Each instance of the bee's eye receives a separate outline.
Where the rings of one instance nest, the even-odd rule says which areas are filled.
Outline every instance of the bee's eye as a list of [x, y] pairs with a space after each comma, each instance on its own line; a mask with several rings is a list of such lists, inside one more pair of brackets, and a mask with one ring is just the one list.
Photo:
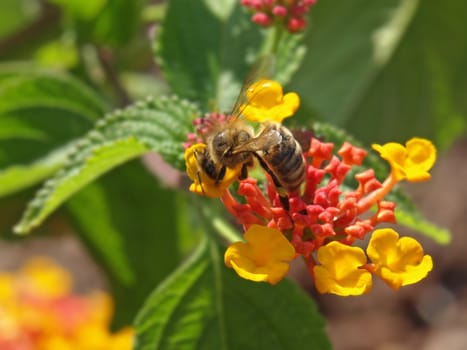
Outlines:
[[227, 144], [225, 136], [223, 132], [221, 132], [216, 135], [213, 140], [213, 144], [214, 148], [218, 151], [222, 151], [227, 148]]

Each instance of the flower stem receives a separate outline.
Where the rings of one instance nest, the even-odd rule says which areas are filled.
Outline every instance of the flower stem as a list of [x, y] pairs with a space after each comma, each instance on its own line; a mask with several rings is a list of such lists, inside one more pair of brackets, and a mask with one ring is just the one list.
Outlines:
[[358, 203], [358, 213], [362, 213], [370, 209], [376, 203], [384, 198], [398, 182], [398, 181], [391, 173], [382, 184], [382, 187], [372, 192], [368, 195], [360, 200]]
[[261, 49], [262, 53], [260, 56], [264, 55], [267, 56], [269, 55], [274, 56], [277, 54], [282, 36], [283, 32], [283, 29], [279, 22], [274, 25], [274, 26], [268, 29], [269, 32], [265, 43], [262, 50]]
[[282, 36], [283, 32], [283, 28], [281, 24], [280, 23], [276, 23], [275, 27], [274, 25], [273, 42], [270, 53], [276, 55], [278, 51], [279, 46]]

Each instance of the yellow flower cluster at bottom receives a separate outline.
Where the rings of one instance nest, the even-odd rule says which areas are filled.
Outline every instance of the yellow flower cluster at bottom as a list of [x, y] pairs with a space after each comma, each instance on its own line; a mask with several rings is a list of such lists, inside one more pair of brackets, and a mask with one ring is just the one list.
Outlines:
[[[399, 238], [397, 232], [391, 229], [379, 229], [374, 231], [367, 248], [367, 255], [360, 247], [353, 247], [334, 241], [318, 249], [317, 258], [320, 264], [313, 268], [316, 287], [320, 293], [329, 293], [344, 296], [365, 294], [372, 289], [372, 273], [380, 278], [393, 289], [397, 290], [402, 286], [416, 283], [425, 278], [432, 268], [432, 260], [429, 255], [425, 255], [422, 247], [415, 239], [408, 237]], [[237, 242], [230, 245], [225, 253], [224, 258], [226, 265], [233, 268], [239, 276], [246, 279], [259, 282], [277, 283], [287, 274], [289, 267], [288, 263], [295, 257], [294, 248], [281, 232], [275, 229], [259, 225], [252, 225], [245, 233], [245, 242]], [[367, 256], [371, 259], [372, 263], [367, 263]]]
[[380, 278], [393, 289], [397, 290], [402, 286], [416, 283], [425, 278], [432, 269], [433, 265], [431, 256], [425, 255], [423, 249], [418, 241], [410, 237], [399, 238], [397, 232], [391, 229], [379, 229], [374, 231], [368, 245], [366, 252], [372, 263], [367, 264], [367, 257], [361, 248], [348, 246], [338, 242], [333, 242], [321, 247], [318, 251], [318, 260], [321, 264], [314, 267], [316, 287], [320, 293], [331, 293], [344, 296], [351, 295], [360, 295], [370, 291], [372, 284], [371, 272]]
[[52, 260], [45, 258], [34, 258], [16, 273], [0, 273], [0, 349], [5, 350], [15, 349], [28, 350], [128, 350], [132, 348], [133, 338], [133, 329], [125, 328], [114, 334], [110, 333], [109, 328], [112, 309], [112, 301], [106, 293], [100, 292], [95, 292], [85, 296], [80, 296], [72, 293], [72, 279], [68, 272], [57, 265]]

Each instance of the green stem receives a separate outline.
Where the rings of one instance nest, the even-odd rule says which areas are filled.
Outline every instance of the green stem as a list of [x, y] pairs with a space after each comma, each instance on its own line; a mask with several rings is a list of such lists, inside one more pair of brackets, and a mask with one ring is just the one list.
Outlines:
[[212, 219], [212, 225], [220, 235], [230, 243], [241, 241], [242, 239], [241, 237], [236, 230], [231, 227], [224, 219], [218, 216]]
[[281, 23], [277, 22], [274, 26], [268, 29], [268, 34], [262, 50], [260, 56], [267, 56], [269, 55], [274, 56], [277, 54], [279, 47], [280, 42], [284, 31]]
[[283, 27], [281, 23], [277, 22], [274, 27], [273, 38], [272, 46], [270, 50], [270, 53], [274, 55], [277, 53], [279, 46], [283, 33]]
[[223, 217], [214, 211], [213, 210], [212, 206], [208, 206], [204, 205], [201, 209], [202, 215], [209, 224], [219, 235], [230, 243], [240, 241], [241, 237], [236, 230], [231, 227], [226, 221]]

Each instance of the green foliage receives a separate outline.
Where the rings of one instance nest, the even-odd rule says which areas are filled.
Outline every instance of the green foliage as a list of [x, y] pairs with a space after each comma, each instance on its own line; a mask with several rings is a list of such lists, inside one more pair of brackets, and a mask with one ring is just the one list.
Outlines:
[[373, 142], [383, 143], [392, 140], [403, 142], [414, 135], [435, 139], [437, 145], [445, 147], [466, 130], [467, 105], [464, 97], [467, 89], [465, 53], [467, 47], [464, 38], [467, 3], [460, 1], [451, 1], [441, 6], [436, 0], [386, 0], [374, 2], [329, 0], [319, 3], [313, 11], [313, 28], [306, 42], [310, 55], [306, 57], [294, 83], [302, 98], [304, 110], [311, 111], [321, 119], [343, 127], [367, 144]]
[[[199, 102], [204, 110], [212, 110], [214, 106], [223, 112], [230, 110], [240, 90], [243, 81], [255, 60], [265, 52], [264, 42], [266, 38], [249, 20], [245, 12], [235, 0], [208, 0], [204, 1], [176, 0], [169, 2], [166, 15], [156, 43], [156, 57], [171, 88], [179, 95]], [[301, 36], [293, 37], [285, 33], [276, 55], [277, 63], [275, 74], [282, 83], [286, 83], [298, 67], [304, 55], [305, 50], [301, 43]]]
[[150, 151], [158, 152], [171, 163], [181, 168], [183, 164], [183, 143], [190, 128], [190, 123], [194, 116], [198, 114], [196, 108], [185, 101], [174, 97], [170, 98], [149, 99], [144, 102], [140, 102], [124, 110], [116, 111], [97, 123], [96, 128], [90, 132], [76, 144], [63, 168], [45, 184], [28, 207], [21, 221], [15, 228], [17, 232], [26, 233], [39, 224], [56, 208], [76, 192], [109, 170], [127, 161]]
[[310, 348], [323, 350], [331, 348], [324, 331], [324, 323], [311, 300], [292, 283], [286, 280], [274, 287], [264, 284], [256, 284], [238, 279], [232, 271], [220, 266], [221, 254], [216, 245], [205, 241], [197, 252], [189, 261], [154, 291], [146, 302], [136, 321], [136, 350], [175, 349], [300, 349], [305, 344]]
[[[128, 43], [134, 36], [140, 24], [143, 0], [133, 0], [131, 1], [123, 0], [48, 0], [62, 7], [73, 27], [77, 32], [81, 41], [89, 41], [100, 44], [110, 45], [114, 47]], [[121, 24], [124, 19], [124, 25]]]
[[67, 203], [66, 208], [74, 227], [108, 273], [116, 304], [115, 326], [120, 326], [131, 323], [142, 302], [153, 288], [174, 269], [180, 257], [177, 241], [177, 229], [174, 225], [178, 212], [176, 205], [176, 198], [171, 191], [162, 188], [137, 160], [108, 174], [81, 191]]
[[0, 3], [0, 39], [1, 39], [21, 28], [36, 17], [38, 10], [38, 6], [36, 0], [2, 0]]
[[96, 93], [74, 78], [66, 74], [37, 69], [29, 65], [13, 64], [2, 64], [0, 68], [0, 184], [0, 197], [9, 194], [34, 184], [51, 175], [60, 166], [64, 163], [66, 153], [70, 148], [69, 143], [87, 130], [103, 113], [105, 105]]

